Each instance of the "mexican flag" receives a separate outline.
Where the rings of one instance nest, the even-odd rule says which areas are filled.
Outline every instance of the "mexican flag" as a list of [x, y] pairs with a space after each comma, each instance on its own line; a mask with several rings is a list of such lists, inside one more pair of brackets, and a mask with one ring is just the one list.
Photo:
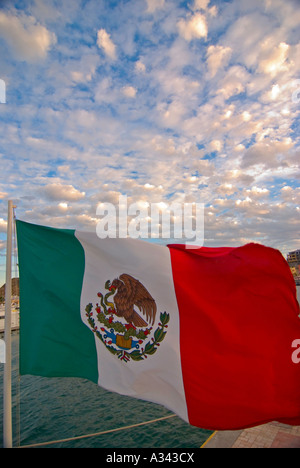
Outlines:
[[52, 228], [17, 221], [18, 250], [20, 275], [20, 373], [40, 376], [81, 377], [91, 380], [107, 390], [161, 404], [191, 424], [202, 428], [223, 430], [243, 428], [275, 420], [300, 426], [300, 366], [292, 358], [292, 343], [300, 338], [299, 306], [296, 297], [296, 288], [287, 264], [279, 251], [257, 244], [249, 244], [235, 248], [212, 248], [186, 249], [184, 245], [161, 246], [154, 243], [131, 239], [99, 239], [95, 233]]

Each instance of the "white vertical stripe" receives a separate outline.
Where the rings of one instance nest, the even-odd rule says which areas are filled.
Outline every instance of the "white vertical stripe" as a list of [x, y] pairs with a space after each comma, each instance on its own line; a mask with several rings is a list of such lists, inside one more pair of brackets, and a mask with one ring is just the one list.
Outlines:
[[[107, 239], [101, 240], [93, 233], [76, 232], [76, 236], [83, 246], [85, 253], [85, 269], [81, 300], [81, 308], [82, 320], [89, 327], [85, 313], [85, 306], [90, 303], [94, 305], [101, 300], [97, 296], [98, 292], [106, 293], [104, 286], [107, 280], [112, 281], [123, 273], [127, 273], [140, 281], [146, 288], [156, 301], [157, 309], [156, 321], [153, 326], [152, 333], [157, 329], [160, 318], [160, 312], [166, 312], [170, 314], [170, 321], [168, 325], [166, 336], [154, 354], [141, 361], [134, 361], [124, 362], [108, 351], [103, 343], [95, 336], [98, 357], [99, 379], [99, 385], [111, 391], [161, 404], [177, 414], [184, 420], [188, 421], [187, 410], [181, 368], [179, 338], [179, 313], [173, 283], [169, 248], [138, 240], [128, 239]], [[148, 336], [145, 343], [152, 339]], [[101, 324], [97, 322], [99, 328]]]

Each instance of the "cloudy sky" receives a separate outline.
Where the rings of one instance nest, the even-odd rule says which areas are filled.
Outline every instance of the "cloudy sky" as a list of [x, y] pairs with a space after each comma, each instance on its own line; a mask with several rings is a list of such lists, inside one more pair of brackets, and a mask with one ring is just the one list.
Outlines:
[[300, 247], [299, 128], [300, 93], [300, 0], [22, 0], [0, 0], [0, 94], [6, 84], [6, 103], [0, 103], [0, 282], [3, 283], [5, 226], [7, 199], [13, 199], [17, 206], [17, 218], [52, 226], [94, 230], [97, 221], [96, 208], [100, 202], [118, 203], [119, 194], [128, 195], [128, 202], [196, 202], [205, 204], [205, 246], [238, 245], [253, 241], [279, 248], [283, 253]]

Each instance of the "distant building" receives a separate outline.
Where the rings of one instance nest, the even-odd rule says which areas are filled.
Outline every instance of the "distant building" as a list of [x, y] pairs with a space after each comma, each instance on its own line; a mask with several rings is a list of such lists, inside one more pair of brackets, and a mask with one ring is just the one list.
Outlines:
[[287, 261], [290, 267], [292, 273], [294, 277], [296, 284], [296, 285], [300, 286], [300, 249], [296, 250], [288, 253], [287, 257]]

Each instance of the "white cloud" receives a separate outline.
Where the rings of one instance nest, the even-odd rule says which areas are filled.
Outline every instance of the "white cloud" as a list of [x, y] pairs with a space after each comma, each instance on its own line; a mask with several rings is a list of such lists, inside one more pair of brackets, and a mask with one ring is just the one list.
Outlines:
[[[83, 199], [85, 196], [85, 192], [81, 192], [75, 188], [71, 185], [64, 185], [60, 183], [52, 183], [54, 184], [49, 184], [40, 190], [51, 200], [63, 200], [64, 202], [69, 201], [77, 201]], [[59, 207], [62, 208], [62, 202]], [[64, 206], [67, 203], [63, 203]]]
[[157, 153], [161, 156], [170, 156], [175, 157], [178, 152], [174, 139], [170, 138], [167, 138], [161, 135], [156, 135], [148, 142], [150, 153], [154, 151], [155, 152]]
[[[135, 98], [137, 94], [137, 90], [134, 86], [127, 85], [120, 88], [114, 86], [110, 78], [105, 78], [99, 82], [95, 89], [95, 98], [96, 102], [103, 103], [109, 103], [113, 104], [115, 103], [119, 103], [122, 96], [131, 99]], [[120, 112], [120, 107], [119, 110]]]
[[225, 184], [221, 184], [216, 190], [218, 194], [219, 193], [224, 196], [227, 195], [229, 196], [232, 195], [237, 192], [237, 189], [233, 184], [229, 183], [223, 183]]
[[209, 12], [207, 13], [213, 17], [214, 17], [217, 15], [218, 11], [218, 9], [216, 5], [213, 5], [213, 6], [209, 8], [208, 5], [209, 7], [210, 0], [194, 0], [194, 4], [191, 8], [191, 5], [190, 8], [194, 11], [205, 10], [203, 11]]
[[137, 89], [131, 86], [124, 86], [122, 90], [124, 95], [129, 98], [134, 98], [136, 97]]
[[238, 187], [244, 187], [249, 185], [253, 183], [254, 179], [254, 177], [246, 173], [245, 171], [238, 168], [239, 169], [233, 169], [225, 171], [223, 178], [224, 184], [225, 182], [236, 185]]
[[114, 60], [116, 59], [116, 47], [112, 40], [111, 40], [110, 36], [106, 31], [105, 29], [99, 29], [97, 35], [97, 43], [98, 47], [104, 51], [107, 56]]
[[23, 15], [18, 16], [1, 12], [0, 13], [0, 35], [9, 45], [15, 57], [20, 60], [31, 62], [35, 62], [46, 57], [49, 50], [57, 41], [55, 34], [49, 31], [42, 25], [37, 23], [34, 17]]
[[146, 71], [146, 67], [144, 63], [140, 60], [136, 62], [135, 66], [135, 70], [140, 73], [144, 73]]
[[68, 204], [64, 202], [62, 202], [58, 204], [59, 209], [64, 212], [68, 210]]
[[[273, 77], [277, 75], [279, 72], [284, 71], [288, 69], [288, 65], [286, 63], [290, 46], [284, 42], [281, 42], [278, 47], [273, 50], [269, 51], [268, 52], [266, 57], [261, 59], [259, 66], [259, 70], [265, 73], [269, 74]], [[262, 58], [264, 56], [264, 46], [263, 44], [261, 54]]]
[[251, 114], [247, 111], [244, 111], [242, 114], [242, 118], [244, 122], [246, 122], [250, 121], [252, 117], [251, 118]]
[[281, 193], [282, 197], [285, 201], [293, 203], [298, 205], [299, 208], [300, 204], [300, 187], [293, 188], [289, 186], [285, 186], [281, 189]]
[[50, 4], [50, 2], [46, 0], [34, 0], [34, 4], [31, 9], [31, 10], [35, 17], [41, 20], [57, 20], [61, 14], [61, 13], [58, 8], [56, 8]]
[[168, 67], [162, 70], [156, 71], [155, 78], [164, 92], [167, 99], [171, 96], [176, 97], [183, 100], [183, 103], [189, 99], [193, 99], [195, 95], [199, 92], [200, 83], [199, 82], [181, 74], [181, 71], [173, 70]]
[[113, 87], [111, 79], [108, 77], [106, 77], [96, 85], [95, 90], [95, 98], [96, 102], [108, 102], [112, 103], [113, 102], [118, 98], [116, 90]]
[[175, 127], [181, 123], [182, 119], [186, 112], [186, 107], [183, 101], [178, 99], [174, 99], [170, 104], [163, 103], [158, 106], [158, 110], [162, 118], [163, 125], [170, 128]]
[[295, 0], [282, 2], [282, 0], [266, 0], [267, 6], [267, 12], [271, 12], [276, 18], [280, 23], [280, 27], [283, 33], [291, 34], [294, 35], [294, 28], [297, 28], [299, 26], [300, 18], [300, 12], [299, 7], [298, 0]]
[[206, 10], [210, 1], [211, 0], [194, 0], [193, 10]]
[[223, 95], [226, 100], [233, 96], [242, 93], [245, 89], [247, 83], [250, 79], [250, 76], [244, 67], [236, 65], [229, 68], [229, 69], [223, 79], [219, 83], [220, 88], [218, 89], [217, 93]]
[[223, 145], [221, 141], [219, 140], [214, 140], [210, 142], [210, 147], [212, 151], [215, 151], [220, 152], [222, 149]]
[[208, 30], [205, 16], [199, 13], [197, 13], [186, 20], [182, 19], [178, 22], [178, 26], [179, 32], [182, 37], [189, 42], [193, 39], [203, 38], [207, 39]]
[[255, 199], [264, 197], [269, 196], [270, 192], [268, 189], [255, 186], [254, 186], [249, 189], [246, 189], [245, 192], [247, 197], [248, 195], [251, 199], [255, 198]]
[[147, 2], [147, 12], [150, 13], [154, 13], [157, 9], [161, 9], [163, 8], [165, 4], [165, 0], [146, 0]]
[[258, 10], [257, 12], [248, 14], [240, 17], [230, 25], [223, 40], [224, 43], [234, 51], [234, 55], [238, 62], [244, 64], [249, 68], [257, 67], [260, 48], [267, 34], [271, 34], [272, 29], [272, 25], [267, 17], [266, 17]]
[[6, 232], [7, 230], [7, 222], [2, 218], [0, 218], [0, 232]]
[[67, 67], [65, 71], [70, 70], [71, 79], [75, 82], [82, 83], [91, 81], [95, 75], [98, 64], [99, 66], [100, 59], [98, 55], [94, 54], [89, 54], [85, 53], [78, 61], [72, 60], [68, 65], [68, 69]]
[[[84, 16], [80, 10], [81, 1], [64, 2], [63, 9], [55, 10], [53, 0], [32, 0], [26, 7], [23, 1], [17, 9], [6, 7], [2, 10], [16, 18], [17, 35], [0, 28], [1, 47], [5, 46], [2, 36], [15, 43], [11, 47], [19, 50], [22, 33], [37, 38], [39, 27], [54, 30], [59, 40], [57, 47], [48, 57], [47, 66], [42, 63], [29, 68], [14, 62], [5, 50], [2, 77], [15, 104], [0, 107], [3, 124], [2, 148], [0, 158], [3, 171], [0, 198], [18, 198], [18, 214], [28, 220], [63, 227], [72, 226], [89, 228], [95, 223], [94, 216], [97, 202], [126, 192], [130, 201], [155, 201], [192, 200], [207, 203], [210, 221], [206, 225], [206, 245], [234, 244], [265, 239], [267, 243], [292, 240], [291, 249], [298, 238], [296, 222], [288, 221], [300, 211], [299, 191], [295, 189], [299, 160], [296, 120], [299, 108], [292, 97], [300, 85], [296, 82], [300, 51], [296, 35], [296, 12], [291, 8], [292, 0], [269, 0], [269, 11], [264, 1], [231, 0], [227, 2], [217, 2], [222, 13], [217, 20], [211, 16], [217, 12], [214, 1], [194, 0], [175, 2], [158, 0], [115, 2], [102, 2], [105, 7], [101, 10], [97, 0], [86, 2]], [[5, 203], [0, 203], [0, 231], [5, 217]], [[30, 201], [21, 195], [31, 191], [35, 197]], [[32, 51], [26, 49], [22, 54], [27, 57]], [[120, 56], [122, 50], [122, 60], [111, 63]]]
[[234, 150], [237, 152], [243, 151], [245, 148], [246, 147], [242, 144], [239, 144], [235, 146]]
[[230, 47], [225, 47], [218, 45], [216, 46], [212, 45], [208, 47], [207, 52], [207, 63], [209, 72], [212, 78], [213, 77], [215, 76], [219, 68], [224, 66], [227, 64], [231, 54], [232, 50]]
[[198, 160], [194, 161], [192, 167], [199, 172], [200, 175], [205, 177], [212, 176], [215, 168], [213, 163], [211, 161], [207, 160]]
[[[242, 169], [243, 168], [249, 167], [257, 165], [266, 168], [274, 168], [287, 167], [287, 163], [285, 159], [287, 154], [288, 150], [293, 147], [293, 142], [288, 139], [284, 139], [281, 141], [273, 141], [265, 138], [260, 141], [251, 147], [244, 153], [243, 158], [241, 165]], [[282, 174], [283, 172], [281, 168]]]

